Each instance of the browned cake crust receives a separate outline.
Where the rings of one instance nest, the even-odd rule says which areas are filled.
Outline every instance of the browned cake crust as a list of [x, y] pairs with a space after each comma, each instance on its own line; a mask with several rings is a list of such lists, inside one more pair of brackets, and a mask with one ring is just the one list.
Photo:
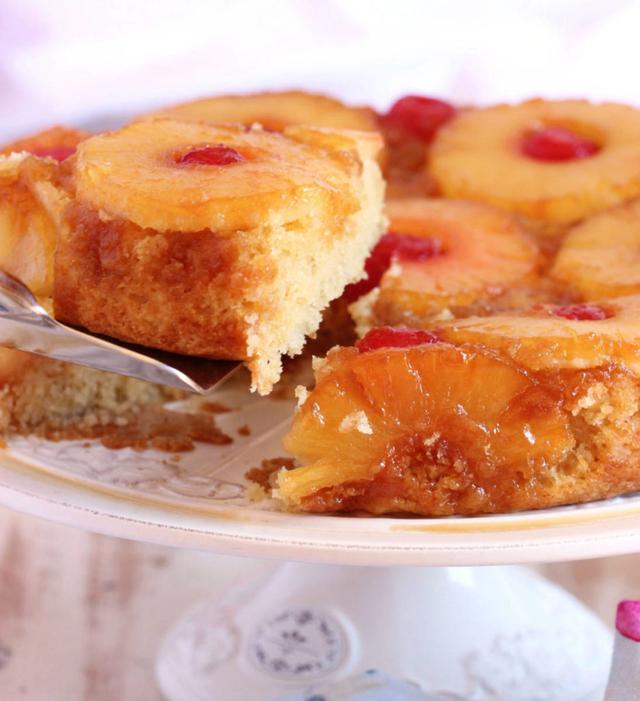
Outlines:
[[55, 307], [57, 317], [130, 341], [180, 353], [236, 359], [247, 356], [247, 323], [229, 301], [230, 295], [242, 299], [258, 286], [273, 280], [275, 269], [267, 265], [260, 268], [250, 268], [250, 259], [243, 255], [251, 244], [251, 235], [240, 231], [233, 237], [216, 236], [210, 231], [188, 232], [161, 232], [142, 228], [123, 220], [101, 221], [97, 213], [74, 202], [67, 211], [69, 227], [57, 257]]

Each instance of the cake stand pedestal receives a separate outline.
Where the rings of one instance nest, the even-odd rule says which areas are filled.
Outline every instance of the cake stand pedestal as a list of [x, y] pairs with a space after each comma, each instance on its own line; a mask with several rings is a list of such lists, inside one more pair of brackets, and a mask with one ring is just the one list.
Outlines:
[[163, 642], [156, 662], [157, 680], [168, 701], [243, 701], [369, 699], [384, 701], [436, 698], [481, 701], [594, 701], [602, 699], [610, 662], [612, 637], [603, 624], [571, 595], [524, 567], [398, 567], [380, 568], [287, 563], [277, 568], [266, 581], [251, 582], [225, 597], [202, 602], [179, 621]]
[[[243, 474], [265, 455], [277, 455], [282, 434], [259, 423], [289, 422], [290, 406], [274, 403], [223, 415], [227, 432], [237, 434], [231, 421], [252, 422], [253, 435], [228, 446], [200, 446], [176, 463], [160, 453], [110, 450], [81, 442], [52, 443], [33, 437], [15, 437], [0, 455], [0, 504], [91, 531], [171, 546], [286, 561], [269, 579], [245, 584], [224, 597], [203, 602], [176, 625], [160, 648], [156, 675], [167, 701], [338, 701], [423, 701], [439, 691], [467, 701], [601, 701], [611, 650], [611, 636], [599, 621], [570, 595], [518, 565], [640, 552], [640, 493], [587, 505], [516, 514], [446, 519], [351, 518], [282, 512], [244, 498]], [[352, 691], [364, 684], [368, 691]]]

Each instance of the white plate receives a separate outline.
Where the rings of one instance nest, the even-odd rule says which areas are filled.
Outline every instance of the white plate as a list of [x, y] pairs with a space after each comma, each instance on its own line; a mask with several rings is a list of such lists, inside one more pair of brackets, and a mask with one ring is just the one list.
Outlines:
[[[578, 559], [640, 551], [640, 494], [585, 505], [498, 516], [433, 519], [320, 516], [279, 512], [270, 501], [252, 503], [244, 497], [244, 473], [265, 458], [283, 455], [280, 441], [289, 424], [293, 405], [289, 402], [250, 396], [237, 380], [213, 397], [235, 410], [219, 416], [219, 423], [235, 440], [228, 446], [199, 446], [175, 463], [168, 454], [155, 451], [109, 450], [94, 442], [75, 441], [53, 442], [32, 438], [14, 438], [0, 454], [0, 502], [29, 513], [101, 533], [157, 543], [234, 554], [338, 563], [376, 565], [403, 564], [444, 565], [460, 564], [474, 565]], [[239, 436], [237, 428], [246, 423], [252, 428], [250, 437]]]

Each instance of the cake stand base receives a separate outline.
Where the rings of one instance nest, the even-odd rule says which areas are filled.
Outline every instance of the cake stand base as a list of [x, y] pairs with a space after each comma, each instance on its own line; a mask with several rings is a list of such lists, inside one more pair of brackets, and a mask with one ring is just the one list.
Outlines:
[[410, 567], [373, 568], [285, 563], [266, 579], [243, 586], [224, 597], [204, 601], [182, 618], [164, 640], [155, 667], [161, 690], [169, 701], [273, 701], [277, 699], [394, 699], [428, 699], [413, 684], [426, 692], [448, 692], [443, 698], [459, 698], [471, 701], [600, 701], [606, 684], [612, 645], [611, 633], [591, 612], [565, 591], [524, 567], [442, 568]]

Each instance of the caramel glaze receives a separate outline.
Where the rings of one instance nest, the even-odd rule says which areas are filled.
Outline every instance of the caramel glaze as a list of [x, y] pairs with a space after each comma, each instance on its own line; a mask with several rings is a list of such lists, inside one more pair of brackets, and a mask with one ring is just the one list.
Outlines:
[[[565, 305], [576, 301], [575, 296], [553, 280], [546, 278], [539, 279], [505, 288], [495, 286], [484, 290], [475, 301], [463, 305], [453, 304], [447, 307], [448, 311], [456, 320], [473, 316], [489, 316], [504, 312], [517, 311], [541, 304], [556, 304]], [[395, 291], [393, 299], [389, 300], [384, 297], [376, 299], [373, 308], [377, 325], [406, 326], [414, 328], [423, 328], [427, 325], [434, 325], [434, 320], [442, 311], [442, 304], [436, 301], [426, 302], [421, 294], [408, 291]]]
[[[638, 384], [624, 369], [612, 365], [588, 370], [566, 370], [529, 373], [534, 381], [512, 404], [504, 421], [534, 432], [540, 418], [554, 414], [555, 429], [544, 423], [547, 435], [532, 436], [538, 441], [558, 439], [565, 447], [554, 455], [553, 445], [541, 454], [520, 453], [492, 455], [488, 448], [480, 459], [474, 437], [461, 429], [461, 424], [455, 415], [446, 417], [439, 427], [441, 439], [425, 442], [425, 433], [408, 433], [385, 446], [378, 460], [379, 468], [372, 479], [347, 482], [320, 490], [303, 498], [301, 508], [309, 512], [364, 511], [371, 513], [406, 513], [437, 516], [511, 512], [604, 498], [640, 488], [640, 460], [633, 449], [638, 426], [625, 425], [637, 430], [624, 442], [620, 428], [612, 424], [612, 434], [620, 433], [618, 442], [612, 443], [575, 409], [577, 398], [585, 396], [588, 387], [600, 382], [607, 386]], [[576, 458], [575, 449], [579, 446], [588, 446], [592, 458], [585, 467]], [[503, 427], [493, 426], [490, 430], [498, 433]]]

